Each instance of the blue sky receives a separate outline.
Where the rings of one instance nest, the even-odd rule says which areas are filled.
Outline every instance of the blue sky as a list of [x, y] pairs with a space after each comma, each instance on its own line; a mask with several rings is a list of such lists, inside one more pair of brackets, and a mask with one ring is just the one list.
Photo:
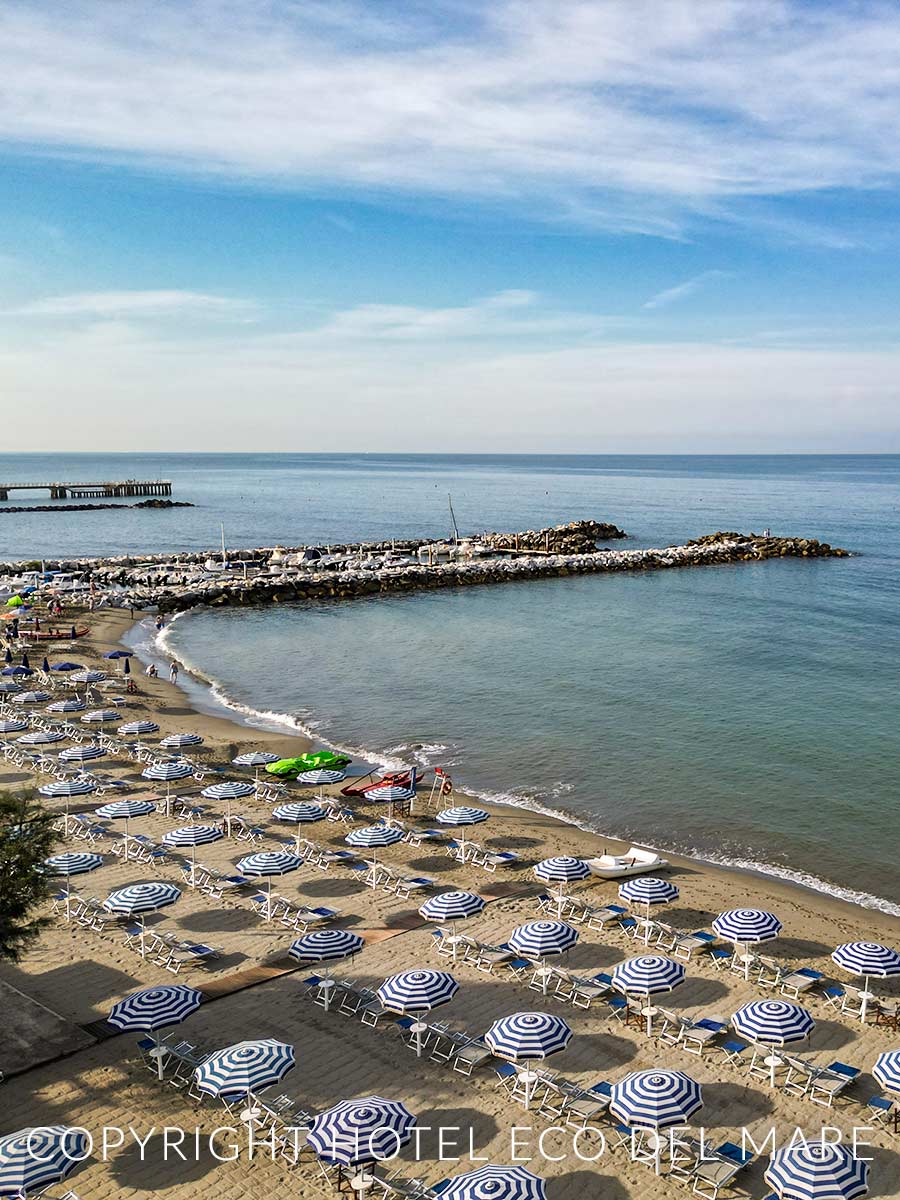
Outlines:
[[[239, 4], [233, 0], [44, 4], [13, 0], [0, 15], [0, 388], [16, 405], [9, 449], [169, 448], [176, 425], [182, 448], [575, 451], [900, 450], [898, 224], [900, 11], [894, 5], [682, 0], [446, 0], [425, 6], [344, 0]], [[77, 405], [88, 418], [76, 431], [56, 420]]]

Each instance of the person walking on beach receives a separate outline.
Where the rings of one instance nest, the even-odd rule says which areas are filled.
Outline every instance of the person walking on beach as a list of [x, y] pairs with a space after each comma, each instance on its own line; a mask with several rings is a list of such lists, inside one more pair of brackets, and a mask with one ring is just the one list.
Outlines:
[[178, 673], [178, 664], [173, 660], [170, 665], [170, 669], [169, 673], [170, 681], [173, 684], [177, 683]]

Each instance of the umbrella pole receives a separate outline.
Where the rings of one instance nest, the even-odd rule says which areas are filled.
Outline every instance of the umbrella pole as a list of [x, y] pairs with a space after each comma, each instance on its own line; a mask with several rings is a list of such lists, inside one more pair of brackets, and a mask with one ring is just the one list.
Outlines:
[[141, 933], [140, 936], [140, 953], [142, 957], [145, 957], [145, 919], [143, 914], [140, 914]]
[[[127, 863], [129, 856], [129, 819], [126, 815], [125, 822], [125, 836], [124, 859]], [[143, 948], [142, 953], [143, 955]]]
[[564, 899], [563, 890], [563, 881], [560, 880], [558, 892], [558, 919], [562, 921]]
[[644, 940], [645, 942], [645, 946], [649, 946], [650, 938], [650, 904], [648, 900], [646, 903], [646, 919]]
[[869, 978], [866, 974], [864, 977], [864, 986], [861, 997], [861, 1023], [865, 1025], [867, 1012], [868, 1002], [870, 994], [868, 990]]
[[164, 1078], [163, 1063], [163, 1056], [160, 1039], [159, 1030], [155, 1031], [156, 1055], [157, 1059], [158, 1079], [162, 1082]]
[[547, 996], [548, 992], [549, 969], [547, 966], [546, 958], [541, 959], [542, 987], [542, 992], [545, 998]]

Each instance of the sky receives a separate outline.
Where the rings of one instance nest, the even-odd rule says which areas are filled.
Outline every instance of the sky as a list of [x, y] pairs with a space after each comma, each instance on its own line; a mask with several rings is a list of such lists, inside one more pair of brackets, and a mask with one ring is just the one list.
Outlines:
[[900, 6], [863, 0], [282, 0], [68, 0], [67, 5], [7, 0], [0, 10], [0, 437], [4, 450], [321, 450], [539, 452], [900, 452]]

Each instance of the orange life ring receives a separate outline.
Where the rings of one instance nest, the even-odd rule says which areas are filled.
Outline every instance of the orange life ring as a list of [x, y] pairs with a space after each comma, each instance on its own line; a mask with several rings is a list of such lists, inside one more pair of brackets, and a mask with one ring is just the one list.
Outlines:
[[451, 794], [453, 789], [451, 780], [447, 777], [442, 784], [441, 789], [441, 795], [448, 796]]

